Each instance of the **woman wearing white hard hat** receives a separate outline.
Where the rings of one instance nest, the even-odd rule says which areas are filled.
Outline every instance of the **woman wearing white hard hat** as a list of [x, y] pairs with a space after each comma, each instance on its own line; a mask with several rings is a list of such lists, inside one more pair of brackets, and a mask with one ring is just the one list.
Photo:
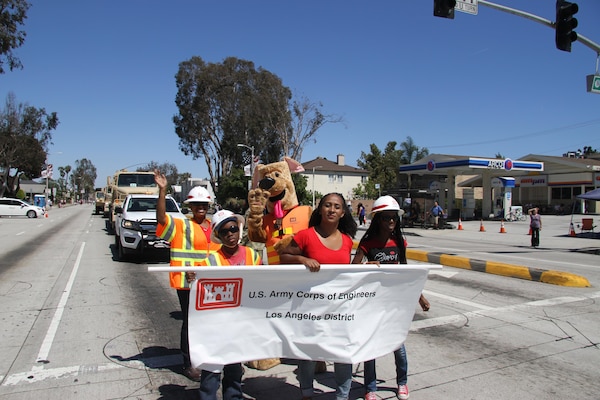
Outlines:
[[[405, 213], [393, 197], [386, 195], [378, 198], [374, 203], [370, 216], [371, 224], [361, 240], [352, 263], [356, 264], [362, 263], [365, 258], [368, 263], [401, 264], [407, 264], [405, 243], [401, 228], [401, 216]], [[407, 384], [407, 361], [405, 348], [403, 343], [394, 353], [397, 377], [397, 396], [402, 400], [408, 399], [409, 395]], [[365, 400], [376, 400], [377, 383], [375, 360], [371, 360], [364, 363], [364, 384], [366, 391]], [[422, 294], [419, 303], [424, 311], [429, 311], [429, 303]]]
[[213, 215], [212, 222], [212, 231], [211, 238], [213, 242], [218, 243], [222, 245], [218, 253], [222, 258], [220, 265], [258, 265], [262, 264], [261, 258], [258, 252], [249, 247], [243, 246], [239, 244], [242, 230], [243, 230], [244, 221], [243, 217], [228, 210], [221, 210]]
[[[228, 210], [220, 210], [213, 214], [211, 240], [215, 243], [220, 243], [221, 247], [216, 254], [216, 258], [212, 256], [205, 260], [207, 266], [254, 265], [262, 264], [260, 255], [253, 249], [239, 244], [240, 240], [240, 233], [243, 228], [244, 218]], [[243, 399], [242, 384], [243, 367], [240, 362], [223, 366], [223, 374], [206, 370], [201, 370], [200, 400], [210, 400], [217, 399], [217, 394], [221, 381], [221, 375], [223, 375], [222, 388], [224, 399]]]
[[[168, 182], [165, 175], [156, 170], [154, 172], [155, 181], [159, 188], [159, 197], [157, 203], [156, 216], [158, 224], [156, 235], [170, 242], [170, 266], [174, 267], [203, 265], [204, 260], [211, 254], [216, 253], [221, 245], [211, 242], [211, 221], [206, 218], [209, 207], [213, 200], [206, 189], [198, 186], [191, 189], [185, 202], [192, 210], [192, 218], [174, 218], [166, 212], [166, 194]], [[170, 286], [176, 289], [182, 312], [183, 318], [180, 347], [183, 357], [183, 372], [185, 376], [194, 381], [200, 381], [200, 371], [192, 367], [189, 352], [188, 329], [188, 313], [190, 289], [190, 283], [195, 277], [195, 273], [173, 272], [169, 274]], [[193, 238], [190, 244], [189, 238]]]

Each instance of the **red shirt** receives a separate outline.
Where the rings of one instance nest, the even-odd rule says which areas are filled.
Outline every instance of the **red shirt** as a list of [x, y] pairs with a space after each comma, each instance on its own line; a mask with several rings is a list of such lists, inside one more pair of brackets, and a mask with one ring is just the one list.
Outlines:
[[351, 255], [353, 244], [351, 237], [345, 234], [342, 234], [342, 245], [340, 249], [334, 250], [328, 248], [322, 243], [320, 238], [313, 227], [310, 227], [295, 234], [293, 239], [299, 247], [305, 257], [311, 258], [317, 261], [321, 264], [349, 264], [351, 260]]

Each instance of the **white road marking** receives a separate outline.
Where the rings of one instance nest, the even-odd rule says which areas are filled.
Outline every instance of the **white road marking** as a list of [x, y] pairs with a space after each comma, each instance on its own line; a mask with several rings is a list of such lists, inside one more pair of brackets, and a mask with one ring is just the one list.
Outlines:
[[458, 272], [439, 270], [430, 270], [429, 273], [429, 275], [436, 275], [441, 276], [445, 278], [451, 278], [457, 274], [458, 274]]
[[47, 361], [49, 353], [57, 331], [60, 322], [76, 276], [79, 268], [85, 245], [85, 241], [82, 244], [73, 269], [62, 295], [53, 318], [48, 329], [46, 336], [38, 353], [37, 362]]
[[[422, 320], [412, 322], [410, 331], [417, 331], [421, 329], [432, 327], [445, 325], [453, 323], [463, 322], [467, 319], [489, 316], [500, 313], [533, 307], [554, 306], [581, 301], [585, 301], [591, 299], [600, 298], [600, 292], [595, 292], [589, 296], [573, 297], [560, 297], [551, 299], [547, 299], [518, 304], [502, 307], [481, 310], [441, 317]], [[438, 295], [432, 292], [426, 293], [431, 296]]]
[[446, 295], [439, 293], [432, 292], [428, 290], [423, 290], [423, 293], [428, 296], [432, 296], [444, 299], [448, 301], [453, 303], [457, 303], [467, 305], [471, 307], [476, 308], [483, 310], [491, 310], [495, 308], [487, 306], [481, 304], [458, 298]]

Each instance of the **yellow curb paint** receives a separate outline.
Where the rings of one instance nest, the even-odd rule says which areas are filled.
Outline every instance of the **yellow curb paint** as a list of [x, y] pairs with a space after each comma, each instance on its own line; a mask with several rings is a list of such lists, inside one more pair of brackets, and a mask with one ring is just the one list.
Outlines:
[[440, 263], [443, 265], [448, 266], [465, 269], [471, 269], [470, 259], [465, 257], [455, 256], [444, 254], [440, 255]]
[[428, 259], [428, 252], [424, 251], [417, 250], [411, 249], [407, 249], [406, 251], [406, 255], [408, 259], [410, 259], [423, 262], [429, 262]]
[[498, 275], [511, 277], [515, 277], [527, 280], [532, 280], [530, 272], [528, 267], [515, 265], [496, 262], [492, 262], [488, 261], [486, 264], [486, 272]]
[[575, 274], [557, 271], [550, 270], [542, 272], [540, 279], [541, 282], [553, 284], [562, 286], [577, 287], [590, 287], [591, 285], [588, 280], [584, 277]]

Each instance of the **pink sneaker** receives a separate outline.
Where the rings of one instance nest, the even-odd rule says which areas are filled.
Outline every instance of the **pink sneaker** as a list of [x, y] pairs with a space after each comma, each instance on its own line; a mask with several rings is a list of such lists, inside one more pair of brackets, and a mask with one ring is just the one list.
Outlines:
[[365, 394], [364, 400], [378, 400], [375, 393], [373, 392], [369, 392]]
[[401, 400], [407, 400], [409, 397], [409, 391], [407, 385], [399, 385], [398, 390], [398, 398]]

